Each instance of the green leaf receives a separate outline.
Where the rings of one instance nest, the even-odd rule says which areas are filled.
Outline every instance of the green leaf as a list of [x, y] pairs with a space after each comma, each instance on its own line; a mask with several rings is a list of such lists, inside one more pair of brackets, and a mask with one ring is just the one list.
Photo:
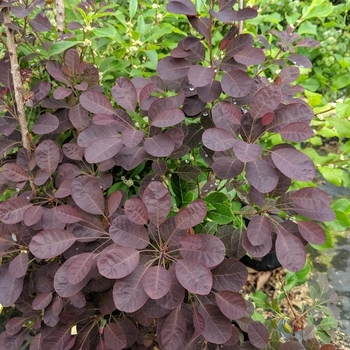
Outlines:
[[183, 202], [183, 206], [185, 206], [189, 204], [194, 200], [194, 196], [193, 192], [188, 192], [184, 197]]
[[229, 206], [224, 204], [216, 204], [215, 207], [216, 207], [216, 211], [212, 211], [208, 212], [207, 217], [215, 222], [220, 225], [224, 225], [229, 223], [233, 221], [233, 216], [231, 210]]
[[171, 188], [177, 200], [178, 205], [180, 205], [184, 203], [186, 194], [190, 193], [188, 184], [186, 181], [180, 179], [180, 178], [177, 174], [173, 174], [172, 178], [171, 179]]
[[156, 26], [152, 28], [152, 30], [147, 37], [146, 39], [145, 37], [145, 42], [147, 42], [151, 43], [167, 34], [169, 34], [173, 32], [174, 31], [174, 27], [167, 25], [166, 27], [164, 23], [164, 26]]
[[331, 183], [337, 186], [341, 186], [344, 181], [344, 177], [345, 173], [343, 169], [333, 168], [331, 168], [327, 166], [322, 166], [324, 167], [319, 167], [318, 169], [324, 178]]
[[300, 85], [304, 87], [306, 90], [314, 92], [317, 91], [320, 86], [320, 83], [318, 79], [314, 78], [310, 78], [305, 81], [300, 83]]
[[[311, 247], [316, 250], [321, 251], [328, 249], [333, 247], [333, 236], [330, 230], [326, 228], [325, 227], [325, 231], [324, 229], [326, 236], [326, 241], [324, 244], [320, 245], [316, 245], [310, 244]], [[328, 226], [331, 227], [332, 223], [327, 223], [331, 225]]]
[[314, 303], [318, 297], [318, 293], [316, 288], [313, 286], [309, 286], [309, 288], [310, 296], [313, 301]]
[[319, 327], [326, 331], [331, 330], [337, 328], [338, 323], [333, 317], [327, 316], [320, 322]]
[[350, 74], [346, 74], [342, 73], [341, 75], [336, 75], [338, 76], [333, 77], [332, 81], [335, 88], [340, 89], [342, 89], [350, 85]]
[[45, 55], [47, 57], [49, 57], [53, 55], [59, 54], [67, 50], [68, 49], [73, 47], [77, 45], [77, 44], [84, 43], [81, 41], [59, 41], [61, 42], [57, 42], [52, 45], [47, 52], [43, 51], [41, 53]]
[[94, 28], [92, 32], [98, 37], [102, 38], [103, 37], [110, 37], [112, 38], [119, 37], [119, 35], [115, 27], [109, 26], [108, 27], [96, 28]]
[[229, 201], [228, 197], [224, 194], [220, 192], [213, 192], [204, 198], [204, 202], [213, 204], [215, 207], [217, 203], [218, 204], [229, 203]]
[[129, 16], [131, 20], [135, 15], [137, 11], [138, 5], [138, 0], [130, 0], [129, 3]]
[[217, 223], [213, 221], [210, 221], [206, 223], [201, 230], [201, 233], [215, 234], [217, 231]]
[[350, 121], [346, 119], [334, 118], [330, 119], [332, 120], [327, 120], [327, 124], [329, 124], [333, 125], [333, 126], [341, 137], [350, 137]]
[[260, 290], [256, 292], [251, 296], [251, 298], [255, 304], [256, 308], [261, 308], [265, 310], [266, 310], [267, 306], [267, 302], [268, 298], [266, 294]]
[[343, 231], [349, 228], [350, 226], [350, 222], [349, 215], [343, 211], [335, 209], [334, 211], [336, 215], [336, 219], [333, 222], [327, 223], [327, 225], [337, 231]]
[[350, 104], [348, 103], [340, 103], [340, 102], [336, 104], [336, 107], [337, 117], [343, 119], [343, 118], [347, 118], [350, 114]]
[[322, 1], [315, 1], [309, 6], [305, 6], [303, 9], [303, 20], [304, 20], [312, 18], [323, 18], [329, 16], [332, 12], [334, 7], [330, 4], [320, 3]]
[[322, 103], [323, 96], [321, 94], [312, 92], [307, 90], [305, 90], [305, 94], [307, 98], [309, 105], [313, 108], [317, 106], [320, 106]]
[[328, 343], [331, 341], [331, 337], [323, 330], [319, 329], [318, 328], [316, 332], [317, 334], [317, 335], [323, 343], [327, 344]]
[[310, 23], [312, 22], [307, 21], [300, 24], [302, 25], [299, 26], [298, 33], [299, 35], [306, 34], [312, 34], [316, 36], [318, 35], [318, 26], [315, 24]]
[[340, 198], [334, 202], [332, 206], [333, 210], [341, 210], [350, 214], [350, 200], [346, 198]]

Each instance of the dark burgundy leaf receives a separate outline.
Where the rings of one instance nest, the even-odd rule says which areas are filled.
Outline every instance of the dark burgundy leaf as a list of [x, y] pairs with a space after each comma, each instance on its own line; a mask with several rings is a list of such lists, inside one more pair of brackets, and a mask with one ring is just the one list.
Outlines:
[[121, 136], [121, 140], [126, 147], [134, 147], [138, 146], [143, 139], [144, 135], [142, 131], [140, 130], [138, 130], [130, 129], [127, 128], [123, 130]]
[[166, 295], [169, 292], [171, 284], [171, 276], [168, 271], [164, 267], [158, 266], [153, 266], [148, 268], [143, 277], [142, 282], [143, 287], [145, 291], [151, 299], [159, 299]]
[[287, 269], [293, 272], [299, 271], [304, 265], [306, 261], [306, 254], [304, 246], [302, 242], [294, 235], [289, 233], [284, 229], [279, 226], [278, 231], [276, 242], [275, 244], [276, 248], [276, 253], [278, 261]]
[[324, 209], [325, 207], [329, 207], [331, 200], [331, 196], [327, 193], [317, 188], [308, 187], [295, 191], [292, 195], [292, 199], [296, 204], [302, 208], [306, 209], [315, 210], [315, 211]]
[[232, 332], [231, 321], [222, 314], [219, 308], [215, 305], [205, 304], [200, 304], [198, 311], [202, 316], [204, 320], [205, 324], [205, 328], [202, 334], [206, 340], [215, 344], [223, 344], [229, 340], [231, 336]]
[[277, 186], [279, 177], [275, 169], [271, 167], [267, 161], [263, 160], [255, 160], [257, 161], [250, 162], [246, 164], [246, 176], [251, 185], [255, 187], [259, 192], [266, 193], [270, 192]]
[[270, 222], [267, 217], [263, 216], [254, 216], [250, 221], [247, 227], [247, 234], [248, 238], [252, 245], [257, 246], [262, 245], [268, 240], [271, 233], [272, 228]]
[[119, 136], [119, 129], [117, 125], [113, 124], [111, 125], [103, 125], [105, 126], [97, 125], [93, 125], [88, 128], [79, 134], [77, 141], [78, 145], [82, 147], [86, 147], [90, 146], [93, 142], [107, 138], [118, 138]]
[[59, 120], [55, 115], [48, 113], [44, 113], [46, 114], [41, 115], [36, 122], [32, 128], [32, 132], [33, 132], [40, 135], [45, 134], [49, 134], [53, 132], [58, 128], [59, 124]]
[[197, 90], [198, 97], [199, 97], [201, 101], [207, 102], [207, 103], [216, 101], [220, 96], [222, 92], [221, 86], [220, 82], [216, 81], [217, 80], [213, 80], [207, 85], [202, 87], [198, 87]]
[[236, 106], [230, 103], [226, 102], [220, 102], [215, 104], [212, 110], [212, 117], [214, 124], [215, 122], [216, 127], [221, 128], [227, 130], [231, 130], [234, 136], [238, 125], [240, 125], [241, 117], [241, 113], [240, 109]]
[[137, 103], [137, 92], [135, 87], [132, 82], [128, 79], [124, 77], [120, 77], [116, 80], [116, 84], [112, 87], [111, 92], [113, 97], [118, 104], [126, 110], [135, 111], [135, 110]]
[[203, 101], [197, 96], [191, 96], [193, 97], [188, 97], [186, 98], [182, 109], [186, 116], [191, 117], [197, 116], [199, 114], [205, 109], [207, 103]]
[[175, 150], [179, 148], [182, 144], [185, 136], [183, 130], [179, 128], [175, 127], [174, 128], [168, 129], [165, 132], [165, 134], [171, 137], [175, 144]]
[[69, 85], [69, 82], [66, 75], [63, 72], [62, 65], [57, 61], [50, 61], [46, 62], [46, 68], [50, 75], [56, 80], [65, 84]]
[[5, 325], [7, 335], [9, 335], [11, 336], [16, 334], [21, 330], [26, 319], [21, 317], [13, 317], [7, 321]]
[[109, 217], [118, 209], [122, 201], [123, 197], [123, 192], [119, 191], [115, 191], [117, 192], [114, 192], [108, 197], [107, 202]]
[[126, 348], [127, 343], [126, 339], [126, 335], [121, 327], [118, 323], [108, 323], [105, 328], [104, 332], [104, 336], [105, 342], [109, 349], [117, 350], [121, 350]]
[[298, 66], [302, 67], [303, 68], [312, 68], [312, 64], [310, 60], [305, 56], [298, 54], [292, 54], [287, 57], [290, 61]]
[[16, 182], [20, 182], [27, 181], [29, 178], [27, 171], [25, 170], [20, 166], [15, 163], [6, 163], [2, 165], [2, 173], [5, 178], [11, 181]]
[[33, 19], [29, 20], [29, 22], [32, 26], [35, 31], [38, 32], [46, 32], [50, 30], [51, 28], [51, 24], [45, 13], [39, 12]]
[[214, 78], [215, 74], [215, 72], [214, 68], [209, 68], [198, 65], [197, 65], [190, 67], [187, 73], [187, 76], [191, 84], [195, 87], [203, 87], [211, 83], [211, 82]]
[[216, 175], [222, 179], [230, 179], [236, 177], [243, 171], [244, 167], [244, 163], [243, 163], [239, 160], [235, 158], [229, 157], [224, 156], [217, 159], [213, 162], [212, 167], [213, 171], [217, 174]]
[[59, 87], [55, 89], [53, 93], [53, 97], [56, 99], [62, 99], [67, 97], [73, 93], [71, 92], [73, 92], [71, 88], [63, 87]]
[[130, 147], [126, 147], [119, 151], [118, 153], [114, 158], [117, 164], [121, 166], [126, 170], [131, 170], [135, 168], [144, 161], [147, 157], [147, 153], [143, 147], [136, 147], [128, 148]]
[[[202, 241], [202, 247], [198, 248], [196, 245], [192, 246], [186, 245], [181, 250], [181, 254], [184, 259], [189, 259], [202, 261], [207, 267], [212, 268], [219, 265], [224, 259], [226, 250], [224, 245], [222, 241], [218, 238], [210, 234], [198, 234]], [[183, 242], [184, 238], [180, 241]]]
[[160, 112], [151, 122], [152, 125], [158, 127], [166, 127], [173, 126], [180, 123], [184, 120], [185, 116], [183, 112], [179, 109], [175, 108], [173, 109], [165, 109]]
[[95, 114], [92, 119], [92, 122], [96, 125], [108, 125], [113, 124], [117, 121], [113, 118], [113, 116], [105, 114]]
[[249, 323], [248, 328], [248, 336], [251, 343], [256, 347], [260, 349], [260, 348], [264, 348], [268, 345], [269, 341], [269, 332], [265, 325], [263, 323], [256, 321]]
[[203, 262], [196, 260], [187, 259], [177, 260], [175, 267], [176, 276], [179, 282], [184, 288], [193, 293], [201, 295], [206, 295], [210, 293], [212, 286], [213, 282], [212, 275], [209, 269]]
[[168, 315], [163, 325], [159, 334], [159, 338], [162, 349], [167, 350], [175, 350], [183, 348], [187, 333], [187, 327], [186, 320], [181, 313], [179, 309], [175, 309]]
[[61, 205], [56, 207], [55, 213], [55, 217], [60, 221], [67, 224], [74, 223], [79, 221], [83, 219], [82, 218], [79, 212], [73, 207], [69, 205]]
[[56, 257], [64, 252], [76, 241], [76, 237], [70, 232], [66, 230], [56, 229], [49, 229], [41, 231], [34, 236], [29, 244], [29, 248], [32, 254], [36, 257], [40, 259], [50, 259]]
[[284, 67], [278, 75], [282, 82], [282, 84], [288, 84], [297, 80], [300, 74], [300, 70], [298, 67], [294, 66], [287, 66], [289, 67]]
[[228, 258], [223, 261], [220, 265], [212, 270], [213, 280], [213, 288], [219, 291], [228, 291], [237, 292], [243, 287], [246, 282], [248, 277], [248, 273], [247, 269], [244, 264], [233, 258]]
[[245, 301], [239, 293], [228, 291], [220, 291], [215, 294], [215, 298], [217, 305], [222, 313], [230, 320], [235, 320], [245, 316], [247, 307]]
[[232, 70], [229, 72], [224, 74], [221, 81], [222, 90], [228, 95], [232, 97], [239, 98], [248, 95], [250, 91], [252, 86], [253, 80], [247, 73], [240, 70]]
[[202, 35], [207, 39], [209, 40], [210, 34], [210, 19], [206, 17], [192, 16], [190, 17], [188, 17], [189, 23], [190, 22], [194, 29], [195, 29]]
[[194, 4], [189, 0], [171, 0], [167, 3], [166, 7], [167, 11], [177, 14], [183, 14], [189, 16], [195, 16], [197, 12], [196, 11]]
[[165, 80], [176, 80], [185, 77], [187, 74], [188, 70], [192, 65], [188, 60], [181, 58], [166, 57], [159, 61], [159, 62], [157, 66], [157, 71], [160, 77], [164, 79]]
[[138, 265], [140, 258], [140, 254], [136, 249], [125, 247], [112, 246], [112, 248], [107, 248], [102, 252], [100, 254], [97, 260], [98, 269], [101, 275], [107, 278], [112, 279], [118, 279], [123, 278], [127, 276], [135, 270]]
[[271, 153], [272, 160], [278, 169], [285, 175], [290, 178], [305, 182], [310, 181], [314, 178], [315, 174], [315, 167], [313, 161], [306, 155], [300, 151], [295, 149], [287, 148], [279, 148], [281, 149], [273, 150]]
[[99, 114], [101, 113], [110, 115], [114, 114], [114, 111], [112, 106], [110, 102], [105, 95], [104, 96], [101, 92], [95, 91], [84, 91], [80, 96], [79, 100], [82, 106], [83, 107], [88, 111], [95, 114]]
[[242, 9], [241, 9], [237, 11], [237, 19], [238, 21], [242, 21], [248, 19], [255, 18], [258, 14], [257, 10], [256, 10], [252, 8], [247, 7]]
[[90, 272], [90, 271], [94, 264], [94, 254], [92, 253], [81, 253], [83, 254], [78, 254], [70, 258], [70, 264], [69, 264], [67, 272], [68, 282], [72, 284], [77, 284], [83, 281]]
[[165, 221], [170, 211], [171, 207], [171, 197], [167, 188], [158, 181], [153, 181], [147, 186], [142, 195], [142, 200], [147, 207], [149, 219], [152, 223], [158, 227]]
[[200, 175], [201, 171], [200, 168], [194, 166], [188, 165], [181, 165], [176, 172], [182, 180], [189, 181], [195, 178]]
[[110, 137], [108, 137], [96, 140], [96, 141], [91, 143], [85, 150], [84, 154], [85, 158], [88, 163], [92, 164], [104, 161], [113, 157], [122, 149], [123, 145], [120, 136], [117, 134]]
[[125, 202], [124, 208], [124, 212], [127, 218], [131, 221], [139, 225], [143, 225], [147, 224], [148, 220], [148, 213], [147, 208], [145, 205], [140, 199], [136, 198], [131, 198]]
[[69, 70], [70, 73], [75, 74], [80, 73], [80, 69], [81, 65], [80, 58], [78, 51], [75, 49], [70, 49], [65, 52], [64, 60], [66, 65]]
[[162, 237], [164, 241], [166, 241], [169, 246], [177, 246], [180, 242], [180, 241], [186, 234], [186, 229], [179, 229], [176, 223], [176, 221], [175, 217], [170, 217], [162, 223], [160, 227], [160, 232]]
[[264, 62], [265, 60], [265, 55], [263, 50], [258, 48], [251, 47], [247, 47], [240, 51], [232, 57], [239, 63], [241, 63], [247, 65], [258, 65]]
[[0, 304], [4, 307], [11, 307], [17, 300], [21, 294], [23, 289], [23, 281], [24, 277], [16, 278], [10, 274], [8, 270], [4, 268], [0, 273]]
[[307, 241], [312, 244], [324, 244], [326, 240], [326, 236], [324, 231], [322, 227], [317, 224], [313, 222], [307, 221], [299, 221], [298, 224], [298, 229], [302, 237]]
[[23, 197], [18, 197], [16, 198], [12, 198], [8, 199], [3, 202], [0, 203], [0, 220], [5, 224], [15, 224], [23, 220], [23, 216], [25, 211], [30, 207], [33, 205], [25, 198]]
[[35, 151], [35, 156], [36, 164], [42, 169], [48, 171], [49, 174], [52, 174], [57, 168], [61, 158], [61, 153], [60, 148], [57, 143], [51, 140], [44, 140], [38, 145]]
[[160, 134], [152, 137], [146, 138], [144, 144], [144, 148], [146, 152], [153, 156], [158, 157], [166, 157], [170, 155], [174, 150], [175, 146], [174, 142], [170, 136], [164, 134]]
[[295, 43], [299, 47], [310, 47], [314, 48], [319, 46], [320, 44], [320, 42], [314, 39], [310, 38], [304, 38]]
[[73, 160], [78, 160], [78, 161], [82, 160], [84, 153], [84, 149], [79, 146], [78, 144], [74, 143], [67, 143], [62, 146], [62, 148], [63, 152], [66, 157]]
[[254, 44], [254, 40], [251, 34], [241, 34], [231, 39], [228, 44], [227, 49], [227, 56], [230, 57], [234, 57], [234, 55], [246, 48], [252, 47]]
[[80, 104], [78, 104], [74, 106], [69, 110], [69, 120], [70, 120], [72, 124], [77, 130], [82, 131], [88, 127], [90, 123], [90, 118], [89, 120], [88, 111]]
[[237, 15], [237, 11], [232, 10], [232, 9], [227, 8], [217, 12], [213, 11], [212, 9], [210, 10], [209, 11], [212, 16], [216, 18], [225, 23], [229, 23], [238, 20]]
[[249, 162], [257, 160], [261, 155], [262, 153], [262, 149], [260, 145], [247, 143], [243, 141], [239, 140], [236, 140], [233, 145], [233, 149], [237, 158], [241, 161], [244, 162]]
[[283, 127], [280, 131], [281, 136], [286, 140], [294, 142], [300, 142], [305, 141], [311, 137], [315, 135], [313, 130], [307, 123], [303, 122], [295, 122], [287, 125]]
[[40, 186], [44, 184], [50, 178], [50, 174], [47, 170], [43, 169], [41, 169], [37, 171], [35, 175], [34, 181], [33, 181], [36, 186]]
[[[160, 159], [156, 159], [158, 160], [153, 161], [152, 165], [152, 169], [156, 174], [161, 176], [165, 175], [168, 170], [166, 161]], [[180, 128], [179, 130], [181, 130]]]
[[114, 302], [118, 310], [131, 313], [138, 310], [146, 303], [149, 298], [142, 286], [142, 278], [148, 267], [143, 265], [139, 265], [131, 274], [124, 278], [116, 281], [113, 288], [113, 296]]
[[26, 274], [28, 267], [28, 254], [24, 253], [21, 253], [15, 257], [10, 263], [9, 266], [8, 271], [12, 276], [16, 278], [20, 278], [24, 276]]
[[271, 235], [267, 237], [262, 245], [252, 245], [248, 237], [246, 232], [244, 232], [241, 243], [243, 248], [253, 257], [256, 258], [261, 258], [268, 254], [270, 251], [272, 247], [272, 239]]
[[149, 243], [149, 240], [147, 232], [143, 225], [138, 225], [131, 221], [124, 215], [120, 215], [114, 219], [109, 230], [110, 236], [112, 240], [120, 246], [134, 248], [138, 249], [142, 249], [146, 248]]
[[254, 94], [251, 100], [249, 112], [255, 119], [261, 118], [267, 113], [274, 111], [279, 105], [281, 101], [282, 96], [282, 92], [280, 87], [276, 85], [269, 85], [264, 87]]
[[144, 306], [142, 307], [142, 311], [147, 317], [152, 318], [161, 318], [164, 316], [169, 314], [170, 312], [170, 310], [163, 307], [156, 303], [156, 300], [150, 299], [148, 299], [148, 300]]
[[207, 208], [205, 202], [201, 200], [195, 200], [186, 207], [180, 209], [178, 213], [175, 218], [175, 221], [178, 228], [183, 229], [187, 229], [197, 225], [203, 221], [205, 217], [207, 212]]
[[32, 304], [32, 308], [35, 310], [41, 310], [46, 308], [51, 302], [53, 297], [52, 292], [48, 292], [46, 293], [39, 293], [33, 300]]
[[76, 178], [72, 181], [71, 194], [74, 201], [79, 207], [89, 213], [99, 215], [103, 215], [105, 206], [103, 193], [97, 180], [89, 176], [85, 175]]
[[203, 144], [208, 148], [215, 151], [224, 151], [229, 149], [232, 148], [236, 140], [234, 136], [228, 131], [224, 129], [218, 128], [213, 128], [205, 130], [202, 136]]

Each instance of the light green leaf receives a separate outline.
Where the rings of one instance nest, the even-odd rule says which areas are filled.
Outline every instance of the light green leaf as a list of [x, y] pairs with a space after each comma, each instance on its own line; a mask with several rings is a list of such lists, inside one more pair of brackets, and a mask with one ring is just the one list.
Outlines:
[[327, 166], [322, 166], [324, 167], [319, 167], [318, 169], [324, 178], [331, 183], [337, 186], [341, 186], [344, 181], [344, 176], [345, 174], [343, 169], [331, 168], [330, 168]]
[[68, 49], [73, 47], [77, 45], [77, 44], [84, 43], [81, 41], [59, 41], [61, 42], [57, 42], [52, 45], [47, 52], [43, 51], [42, 52], [43, 55], [47, 57], [49, 57], [53, 55], [59, 54], [67, 50]]
[[220, 225], [224, 225], [229, 223], [233, 221], [233, 216], [229, 206], [224, 204], [217, 204], [215, 205], [216, 209], [217, 210], [208, 212], [207, 217], [213, 221]]
[[342, 118], [346, 118], [350, 116], [350, 104], [348, 103], [337, 103], [336, 106], [337, 117]]
[[334, 118], [330, 119], [332, 120], [327, 120], [327, 124], [333, 126], [341, 137], [350, 137], [350, 121], [346, 119]]
[[306, 34], [312, 34], [316, 36], [318, 35], [318, 26], [315, 24], [310, 23], [312, 22], [307, 21], [300, 24], [302, 25], [299, 26], [298, 33], [299, 35]]
[[113, 38], [117, 36], [118, 38], [119, 36], [115, 27], [109, 26], [108, 27], [96, 28], [94, 28], [92, 32], [98, 37], [113, 37]]
[[342, 89], [350, 85], [350, 74], [344, 74], [344, 73], [334, 77], [333, 79], [333, 83], [334, 87], [338, 89]]
[[320, 3], [316, 1], [311, 5], [309, 6], [305, 6], [303, 9], [303, 20], [309, 19], [312, 18], [323, 18], [329, 16], [332, 12], [334, 7], [330, 4], [322, 3]]
[[346, 198], [340, 198], [333, 203], [332, 207], [335, 211], [335, 209], [344, 211], [345, 212], [349, 212], [350, 215], [350, 200]]
[[327, 316], [320, 322], [319, 327], [326, 331], [331, 330], [337, 328], [338, 323], [333, 317]]
[[138, 5], [138, 0], [130, 0], [129, 3], [129, 15], [130, 19], [134, 19], [133, 18], [135, 15], [137, 11]]

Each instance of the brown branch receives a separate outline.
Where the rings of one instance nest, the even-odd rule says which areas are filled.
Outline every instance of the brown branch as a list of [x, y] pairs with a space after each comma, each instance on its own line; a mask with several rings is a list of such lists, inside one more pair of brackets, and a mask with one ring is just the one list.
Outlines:
[[[26, 150], [28, 155], [28, 159], [31, 160], [32, 158], [31, 140], [30, 138], [25, 112], [25, 103], [23, 95], [24, 91], [20, 71], [20, 67], [18, 62], [17, 49], [12, 29], [10, 29], [12, 23], [10, 13], [10, 8], [3, 8], [3, 14], [4, 22], [6, 30], [7, 44], [10, 60], [11, 70], [11, 74], [13, 81], [14, 91], [16, 106], [16, 117], [19, 123], [22, 138], [23, 146]], [[32, 181], [30, 181], [31, 187], [34, 192], [36, 188]]]
[[65, 13], [64, 0], [56, 0], [56, 21], [57, 27], [58, 37], [64, 34], [65, 22]]

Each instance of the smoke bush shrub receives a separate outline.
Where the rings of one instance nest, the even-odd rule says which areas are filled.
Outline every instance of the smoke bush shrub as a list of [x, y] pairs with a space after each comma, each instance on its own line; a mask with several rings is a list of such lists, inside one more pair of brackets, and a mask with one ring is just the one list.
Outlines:
[[[186, 15], [196, 35], [183, 38], [168, 56], [159, 61], [156, 75], [146, 79], [119, 77], [108, 91], [99, 84], [99, 68], [83, 60], [78, 49], [72, 48], [43, 62], [47, 75], [29, 82], [26, 107], [31, 149], [26, 149], [18, 129], [17, 109], [12, 96], [13, 85], [7, 56], [1, 60], [1, 100], [4, 116], [1, 123], [1, 153], [8, 155], [0, 176], [2, 189], [16, 188], [16, 192], [0, 204], [1, 235], [0, 302], [4, 307], [14, 306], [23, 316], [11, 318], [0, 338], [1, 349], [19, 349], [24, 341], [30, 342], [30, 349], [151, 349], [156, 346], [162, 350], [207, 348], [236, 349], [305, 349], [293, 336], [284, 344], [278, 339], [270, 339], [270, 332], [264, 324], [253, 319], [254, 305], [239, 292], [247, 281], [247, 268], [239, 261], [246, 253], [255, 258], [261, 258], [274, 250], [281, 265], [293, 272], [300, 270], [306, 262], [305, 245], [325, 243], [326, 233], [318, 222], [333, 221], [329, 195], [313, 186], [290, 191], [292, 180], [310, 182], [316, 173], [311, 159], [293, 146], [292, 142], [306, 141], [313, 133], [309, 125], [314, 116], [312, 109], [299, 97], [302, 87], [292, 84], [299, 76], [299, 68], [290, 63], [303, 64], [306, 58], [295, 53], [298, 46], [316, 46], [315, 40], [302, 39], [289, 28], [282, 32], [273, 32], [279, 39], [280, 52], [274, 60], [266, 61], [264, 51], [270, 49], [267, 41], [260, 35], [258, 44], [250, 34], [241, 34], [233, 23], [257, 16], [254, 8], [234, 9], [235, 1], [211, 2], [208, 13], [199, 15], [190, 0], [168, 1], [168, 12]], [[214, 43], [213, 34], [223, 23], [230, 25], [221, 42]], [[268, 138], [278, 134], [286, 141], [270, 148]], [[276, 69], [273, 79], [264, 78], [264, 69]], [[15, 15], [18, 7], [12, 6], [11, 10]]]

